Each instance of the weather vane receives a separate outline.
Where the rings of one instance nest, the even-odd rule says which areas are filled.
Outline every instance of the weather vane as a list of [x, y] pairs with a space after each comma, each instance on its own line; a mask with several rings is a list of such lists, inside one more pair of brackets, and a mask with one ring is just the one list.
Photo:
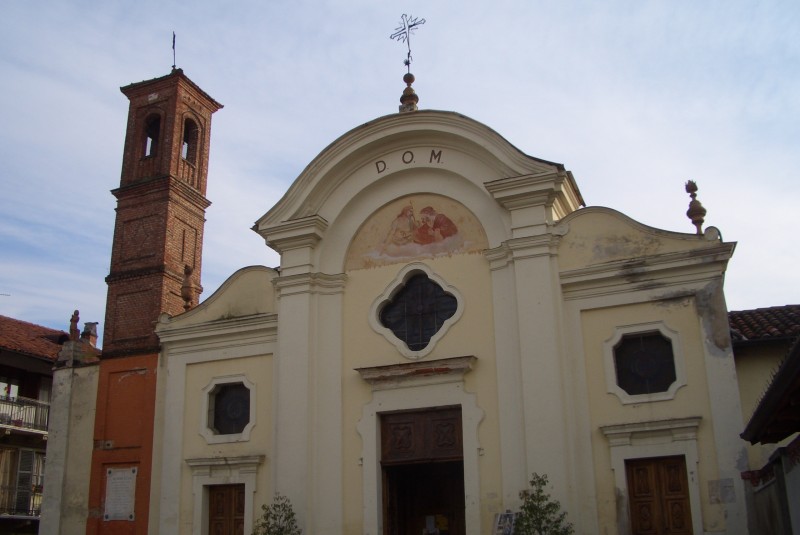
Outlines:
[[396, 28], [394, 33], [390, 37], [391, 39], [406, 43], [408, 48], [407, 58], [403, 61], [410, 73], [410, 65], [412, 61], [410, 39], [411, 35], [418, 27], [426, 22], [425, 19], [420, 19], [409, 15], [403, 14], [401, 18], [401, 24]]

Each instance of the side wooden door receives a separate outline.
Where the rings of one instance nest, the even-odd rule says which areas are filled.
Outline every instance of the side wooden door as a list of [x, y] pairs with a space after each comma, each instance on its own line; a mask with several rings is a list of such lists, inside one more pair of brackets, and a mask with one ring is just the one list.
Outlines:
[[671, 457], [640, 459], [626, 461], [626, 471], [630, 504], [631, 526], [633, 535], [693, 535], [685, 460], [683, 456]]
[[231, 485], [217, 485], [209, 487], [209, 535], [244, 535], [244, 484], [235, 484]]

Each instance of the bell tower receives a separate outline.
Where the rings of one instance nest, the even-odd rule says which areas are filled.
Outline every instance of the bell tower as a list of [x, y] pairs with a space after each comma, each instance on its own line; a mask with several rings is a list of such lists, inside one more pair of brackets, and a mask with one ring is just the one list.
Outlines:
[[[146, 535], [148, 530], [150, 487], [152, 470], [159, 343], [153, 327], [161, 313], [178, 314], [196, 304], [200, 286], [202, 243], [206, 209], [211, 203], [205, 198], [209, 155], [211, 117], [221, 106], [188, 78], [181, 69], [174, 69], [166, 76], [125, 86], [120, 89], [130, 102], [120, 184], [112, 193], [117, 199], [116, 218], [110, 266], [103, 349], [98, 371], [92, 456], [85, 532], [97, 535]], [[135, 489], [134, 497], [114, 496], [114, 479], [121, 474], [131, 482], [128, 494]], [[124, 504], [124, 511], [108, 507], [109, 501]]]
[[116, 219], [108, 284], [103, 353], [104, 358], [158, 352], [158, 344], [153, 326], [161, 313], [178, 314], [195, 304], [200, 290], [201, 260], [205, 210], [211, 203], [205, 198], [209, 155], [211, 115], [222, 106], [191, 81], [180, 69], [173, 69], [169, 75], [121, 87], [121, 91], [130, 101], [120, 186], [111, 192], [117, 199]]

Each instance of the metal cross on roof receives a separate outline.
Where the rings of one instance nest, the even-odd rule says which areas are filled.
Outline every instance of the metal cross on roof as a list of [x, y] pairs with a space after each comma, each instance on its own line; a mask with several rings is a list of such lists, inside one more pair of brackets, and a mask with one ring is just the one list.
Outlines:
[[410, 15], [403, 14], [401, 18], [401, 24], [396, 28], [394, 33], [390, 37], [390, 38], [407, 44], [408, 51], [406, 60], [403, 62], [407, 67], [409, 72], [412, 59], [411, 52], [410, 39], [411, 35], [418, 27], [426, 22], [425, 19], [421, 19]]

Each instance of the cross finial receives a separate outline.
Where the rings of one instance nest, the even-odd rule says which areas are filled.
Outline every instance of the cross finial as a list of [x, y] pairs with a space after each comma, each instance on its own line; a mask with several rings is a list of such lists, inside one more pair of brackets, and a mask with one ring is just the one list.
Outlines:
[[426, 22], [425, 19], [421, 19], [410, 15], [403, 14], [401, 18], [401, 23], [390, 37], [390, 38], [407, 44], [407, 56], [403, 63], [407, 67], [407, 71], [402, 80], [407, 84], [400, 99], [401, 104], [399, 108], [400, 112], [416, 111], [419, 98], [416, 94], [412, 86], [415, 79], [413, 75], [410, 71], [410, 67], [412, 60], [410, 40], [411, 35], [418, 27]]
[[403, 42], [407, 44], [407, 57], [403, 64], [406, 65], [409, 73], [410, 73], [410, 65], [412, 61], [410, 38], [412, 34], [420, 25], [425, 24], [425, 19], [421, 19], [410, 15], [403, 14], [401, 17], [401, 24], [396, 28], [394, 33], [390, 37], [390, 38], [399, 42]]

